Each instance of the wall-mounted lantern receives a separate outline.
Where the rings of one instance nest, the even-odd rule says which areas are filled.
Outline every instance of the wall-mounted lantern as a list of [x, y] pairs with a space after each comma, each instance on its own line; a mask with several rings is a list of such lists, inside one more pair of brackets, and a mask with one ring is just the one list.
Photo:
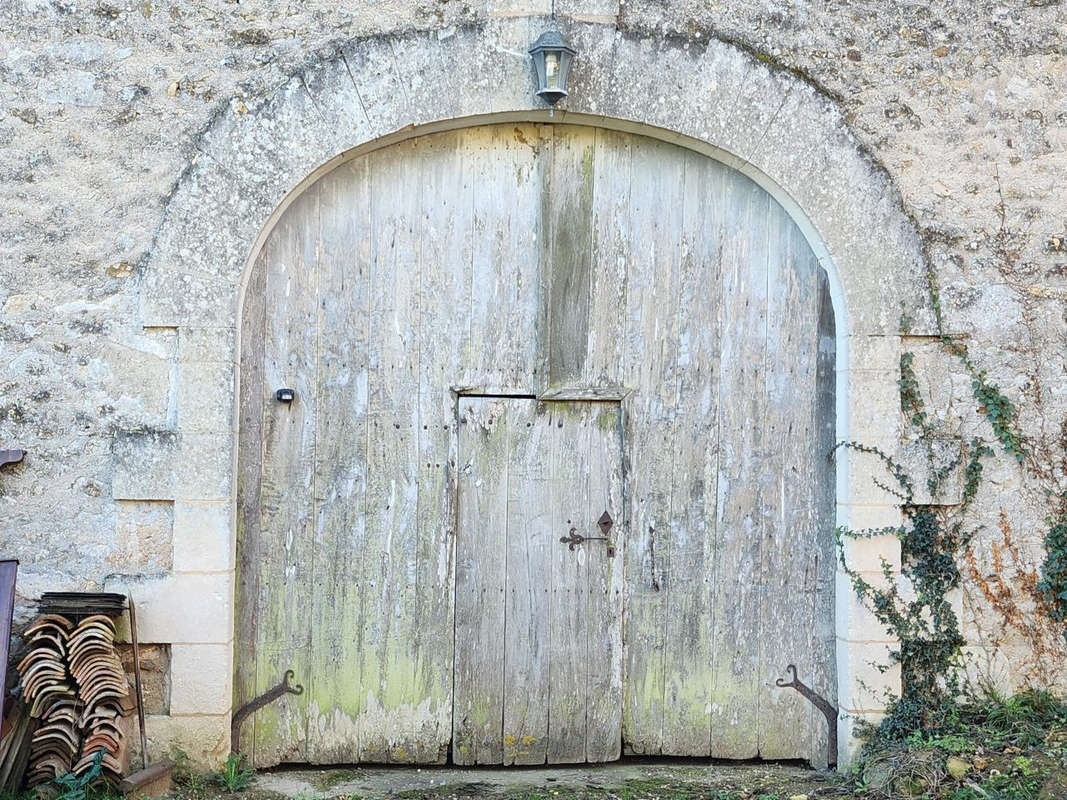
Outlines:
[[572, 61], [576, 53], [557, 30], [550, 30], [541, 35], [529, 50], [534, 63], [538, 88], [536, 94], [553, 106], [567, 94], [567, 82]]
[[280, 388], [275, 393], [275, 397], [278, 402], [288, 404], [293, 402], [295, 398], [295, 391], [290, 388]]

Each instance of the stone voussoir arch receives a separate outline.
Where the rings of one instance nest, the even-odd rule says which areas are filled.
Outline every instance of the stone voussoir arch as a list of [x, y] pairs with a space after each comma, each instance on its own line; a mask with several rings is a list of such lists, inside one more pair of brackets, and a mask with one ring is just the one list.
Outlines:
[[[240, 308], [250, 265], [274, 222], [303, 187], [348, 157], [422, 133], [513, 120], [584, 124], [632, 131], [690, 147], [739, 170], [767, 189], [799, 224], [830, 277], [838, 329], [838, 435], [894, 450], [899, 439], [898, 321], [903, 310], [917, 309], [924, 264], [920, 241], [889, 179], [852, 135], [838, 106], [808, 82], [717, 39], [700, 43], [622, 33], [610, 25], [561, 21], [578, 54], [568, 98], [551, 114], [534, 96], [527, 47], [551, 22], [542, 17], [500, 19], [465, 28], [354, 40], [339, 47], [335, 57], [310, 64], [264, 100], [231, 100], [200, 137], [194, 158], [170, 197], [139, 285], [142, 325], [177, 329], [177, 434], [144, 444], [166, 450], [116, 462], [116, 476], [143, 463], [174, 462], [156, 490], [141, 488], [140, 494], [175, 500], [175, 548], [188, 536], [204, 542], [203, 526], [213, 527], [207, 569], [178, 569], [150, 593], [147, 609], [204, 582], [228, 607], [221, 630], [196, 622], [194, 608], [185, 613], [190, 645], [221, 646], [219, 670], [231, 666], [236, 432], [235, 386]], [[881, 690], [894, 680], [869, 666], [882, 660], [891, 644], [854, 600], [846, 579], [839, 575], [837, 594], [839, 703], [850, 719], [878, 713], [884, 703]], [[838, 458], [838, 524], [864, 528], [899, 525], [899, 501], [877, 488], [858, 464]], [[202, 728], [204, 715], [229, 718], [228, 676], [195, 673], [173, 677], [190, 699], [171, 712], [175, 719], [185, 712]], [[867, 540], [852, 555], [856, 567], [880, 572], [880, 558], [899, 561], [899, 545], [892, 536]], [[840, 725], [842, 756], [847, 758], [850, 725]], [[225, 678], [225, 688], [197, 691], [196, 682], [214, 683]]]

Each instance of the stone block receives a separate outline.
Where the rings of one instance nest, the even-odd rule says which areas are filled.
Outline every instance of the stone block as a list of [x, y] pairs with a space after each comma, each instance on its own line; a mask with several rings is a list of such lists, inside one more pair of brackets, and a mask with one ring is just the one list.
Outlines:
[[1060, 695], [1067, 691], [1067, 679], [1060, 665], [1064, 662], [1064, 650], [1061, 639], [1057, 639], [1054, 644], [1059, 650], [1053, 653], [1036, 651], [1032, 641], [1025, 640], [1009, 645], [985, 646], [970, 644], [964, 647], [962, 654], [963, 676], [966, 683], [977, 692], [993, 688], [1004, 696], [1010, 696], [1030, 686], [1040, 686]]
[[[579, 20], [593, 20], [607, 24], [614, 28], [619, 11], [619, 0], [558, 0], [555, 9], [557, 14]], [[534, 0], [530, 5], [535, 9], [543, 4]], [[543, 14], [546, 12], [531, 10], [532, 14]]]
[[841, 712], [838, 722], [839, 763], [837, 769], [842, 770], [848, 767], [859, 753], [864, 741], [863, 732], [867, 725], [878, 725], [885, 716], [885, 712]]
[[501, 16], [507, 17], [526, 16], [547, 16], [551, 14], [553, 4], [551, 0], [490, 0], [487, 4], [487, 12], [490, 17]]
[[178, 500], [174, 505], [173, 564], [175, 571], [203, 572], [230, 571], [234, 568], [234, 508], [229, 500], [203, 502], [184, 500]]
[[176, 497], [189, 500], [228, 500], [232, 495], [233, 463], [232, 457], [235, 437], [232, 429], [223, 432], [207, 434], [188, 434], [181, 437], [180, 466], [177, 470]]
[[232, 327], [236, 325], [238, 287], [210, 275], [176, 272], [172, 270], [148, 267], [143, 275], [140, 287], [140, 304], [141, 324], [147, 327], [164, 326]]
[[[257, 189], [274, 209], [278, 209], [290, 192], [307, 176], [328, 159], [330, 154], [313, 143], [309, 152], [306, 142], [290, 142], [283, 138], [293, 117], [313, 112], [312, 99], [296, 77], [266, 99], [234, 99], [197, 143], [198, 149], [216, 161], [227, 164], [233, 174], [240, 176], [242, 185]], [[278, 141], [286, 141], [286, 147], [278, 149]]]
[[882, 370], [849, 370], [845, 376], [848, 389], [848, 436], [852, 440], [864, 443], [874, 440], [899, 439], [902, 431], [899, 380], [899, 363], [890, 369]]
[[[840, 640], [852, 643], [876, 642], [881, 643], [893, 642], [896, 638], [860, 598], [855, 591], [850, 576], [839, 570], [835, 576], [835, 595], [836, 601], [835, 626], [836, 634]], [[887, 586], [885, 576], [879, 571], [873, 572], [856, 572], [860, 577], [873, 587], [880, 588]], [[892, 578], [900, 585], [903, 579], [895, 574]], [[905, 587], [901, 586], [902, 593]]]
[[812, 147], [808, 136], [813, 132], [845, 125], [839, 108], [829, 99], [809, 85], [793, 82], [783, 96], [773, 120], [763, 128], [759, 142], [747, 156], [747, 160], [765, 174], [780, 182], [781, 176], [792, 175], [807, 177], [826, 173], [834, 159], [835, 148], [855, 145], [848, 138], [842, 137], [827, 141], [821, 138], [817, 140], [822, 146]]
[[126, 427], [147, 426], [163, 427], [167, 425], [172, 395], [171, 367], [174, 351], [175, 330], [169, 329], [153, 329], [151, 335], [133, 336], [121, 342], [108, 342], [100, 348], [98, 356], [89, 367], [96, 374], [95, 389], [84, 394], [83, 399], [86, 413], [99, 413], [98, 409], [106, 409], [112, 423]]
[[[511, 54], [494, 49], [486, 50], [477, 47], [477, 34], [471, 29], [463, 28], [446, 33], [440, 32], [396, 38], [390, 42], [396, 78], [407, 102], [404, 108], [395, 110], [404, 115], [408, 124], [418, 125], [459, 117], [488, 113], [494, 84], [507, 82], [516, 65], [507, 57]], [[371, 117], [383, 131], [396, 130], [400, 125], [399, 116], [386, 112], [382, 95], [392, 84], [393, 76], [386, 72], [377, 72], [369, 66], [373, 59], [373, 51], [365, 42], [358, 53], [350, 53], [363, 66], [355, 81], [377, 100]], [[425, 56], [427, 49], [438, 55], [433, 61], [428, 61]]]
[[[233, 573], [175, 573], [163, 577], [151, 578], [118, 575], [110, 576], [104, 581], [104, 591], [132, 594], [136, 603], [139, 639], [150, 643], [173, 643], [220, 644], [229, 643], [233, 637]], [[129, 641], [128, 622], [124, 616], [119, 626], [119, 639]]]
[[[149, 761], [176, 756], [179, 750], [187, 755], [191, 768], [201, 770], [210, 770], [218, 768], [229, 753], [229, 732], [230, 714], [214, 715], [178, 716], [149, 716], [146, 720]], [[132, 746], [131, 763], [137, 763], [140, 747], [137, 741]]]
[[228, 362], [182, 362], [178, 364], [177, 411], [178, 426], [183, 434], [229, 433], [234, 430], [235, 369], [233, 364]]
[[[715, 140], [716, 144], [744, 159], [750, 165], [741, 169], [747, 174], [752, 174], [751, 166], [755, 166], [754, 159], [758, 154], [769, 127], [794, 90], [788, 76], [756, 60], [748, 53], [741, 57], [749, 62], [742, 65], [746, 72], [745, 79], [731, 87], [733, 91], [729, 104], [725, 110], [728, 115], [725, 128]], [[785, 184], [783, 175], [776, 175], [760, 169], [758, 183], [765, 184], [768, 178], [776, 187]]]
[[[205, 276], [224, 284], [239, 285], [246, 263], [252, 252], [257, 236], [267, 223], [276, 205], [246, 181], [232, 176], [224, 166], [199, 153], [178, 185], [169, 203], [169, 210], [157, 235], [152, 251], [151, 268]], [[219, 224], [222, 219], [239, 219], [239, 224]]]
[[[898, 537], [891, 533], [875, 535], [865, 535], [856, 537], [844, 536], [843, 545], [845, 562], [850, 569], [865, 572], [882, 572], [883, 559], [895, 573], [899, 571], [901, 562], [901, 543]], [[845, 518], [850, 530], [857, 532], [880, 530], [889, 527], [900, 527], [902, 516], [899, 507], [885, 506], [849, 506]], [[839, 520], [843, 517], [839, 511]]]
[[[405, 91], [404, 76], [398, 71], [389, 40], [384, 38], [366, 38], [342, 49], [343, 56], [369, 125], [368, 138], [374, 138], [403, 128], [411, 112]], [[420, 41], [424, 41], [422, 34], [415, 34]]]
[[180, 437], [173, 431], [119, 431], [114, 436], [111, 447], [113, 469], [112, 482], [112, 495], [116, 500], [123, 499], [173, 499], [176, 483], [175, 472], [180, 446]]
[[178, 330], [178, 358], [180, 362], [220, 362], [237, 363], [237, 336], [235, 327], [203, 328], [184, 326]]
[[233, 643], [208, 645], [190, 644], [174, 644], [171, 649], [172, 686], [171, 691], [171, 713], [175, 715], [192, 714], [217, 714], [230, 712], [232, 700]]
[[114, 567], [114, 571], [122, 573], [160, 573], [169, 570], [172, 565], [172, 538], [174, 518], [174, 505], [172, 500], [116, 500], [115, 546], [108, 558], [109, 564]]
[[903, 522], [903, 513], [900, 505], [859, 505], [839, 504], [837, 508], [837, 516], [839, 523], [847, 525], [853, 531], [871, 531], [889, 528], [898, 528]]
[[[848, 448], [838, 448], [837, 455], [839, 465], [845, 458], [847, 465], [843, 483], [839, 482], [837, 496], [840, 501], [849, 505], [892, 506], [901, 504], [906, 493], [891, 468], [879, 454]], [[898, 442], [872, 439], [859, 441], [865, 446], [874, 447], [895, 461]]]
[[852, 371], [877, 370], [898, 374], [902, 345], [900, 336], [896, 334], [879, 334], [857, 333], [847, 337], [848, 355], [848, 364], [841, 363], [840, 355], [838, 369], [847, 369]]
[[[612, 48], [613, 59], [611, 67], [602, 77], [575, 72], [575, 104], [607, 116], [642, 122], [698, 139], [707, 139], [725, 151], [741, 156], [745, 145], [736, 140], [742, 136], [746, 142], [759, 134], [749, 131], [735, 132], [732, 123], [732, 101], [741, 90], [741, 82], [734, 81], [745, 63], [743, 55], [716, 47], [710, 57], [703, 45], [661, 40], [655, 36], [618, 36]], [[698, 98], [693, 95], [690, 77], [695, 74], [704, 76]], [[638, 64], [657, 64], [656, 69], [642, 70], [633, 68]], [[604, 36], [603, 26], [598, 26], [594, 35]], [[584, 82], [588, 82], [592, 91], [584, 90]]]
[[343, 57], [338, 57], [312, 64], [303, 72], [303, 84], [320, 117], [322, 135], [331, 138], [330, 148], [338, 154], [354, 145], [371, 139], [374, 135], [347, 63]]
[[[624, 37], [617, 35], [607, 35], [602, 25], [572, 23], [565, 32], [573, 46], [579, 51], [573, 64], [569, 84], [570, 96], [559, 103], [565, 115], [571, 107], [588, 113], [605, 114], [615, 101], [616, 76], [615, 71], [620, 46], [624, 46]], [[526, 70], [519, 72], [514, 91], [532, 98], [531, 88], [536, 85], [532, 67], [527, 66]], [[527, 29], [527, 35], [532, 43], [546, 30], [548, 23], [538, 20], [533, 29]], [[598, 69], [588, 69], [589, 64], [596, 64]]]
[[971, 407], [975, 404], [972, 395], [971, 377], [959, 358], [947, 352], [939, 341], [924, 338], [906, 337], [902, 341], [902, 350], [911, 354], [912, 369], [918, 384], [918, 393], [932, 422], [942, 421], [947, 422], [958, 414], [958, 409]]
[[899, 695], [901, 690], [901, 673], [900, 664], [892, 659], [890, 654], [895, 645], [887, 643], [847, 642], [839, 640], [837, 649], [839, 693], [839, 707], [849, 713], [862, 712], [882, 712], [892, 698]]

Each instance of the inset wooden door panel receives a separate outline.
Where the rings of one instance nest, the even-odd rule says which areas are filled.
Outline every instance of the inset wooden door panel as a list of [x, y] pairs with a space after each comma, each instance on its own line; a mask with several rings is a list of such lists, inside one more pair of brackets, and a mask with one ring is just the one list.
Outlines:
[[623, 506], [621, 415], [617, 404], [460, 397], [459, 406], [459, 458], [456, 593], [455, 703], [453, 718], [453, 758], [456, 764], [530, 764], [611, 761], [619, 756], [621, 738], [622, 646], [622, 562], [625, 545], [625, 527], [616, 520]]

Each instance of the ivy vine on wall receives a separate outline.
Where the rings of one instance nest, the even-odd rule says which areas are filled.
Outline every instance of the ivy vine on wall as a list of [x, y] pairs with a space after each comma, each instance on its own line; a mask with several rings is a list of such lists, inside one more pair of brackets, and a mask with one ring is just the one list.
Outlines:
[[[876, 742], [901, 741], [915, 731], [938, 729], [956, 706], [961, 687], [958, 675], [964, 638], [949, 596], [961, 584], [961, 565], [974, 558], [968, 547], [981, 523], [968, 518], [980, 486], [985, 463], [996, 455], [992, 443], [1039, 484], [1050, 501], [1044, 558], [1034, 593], [1042, 613], [1061, 626], [1067, 640], [1067, 492], [1061, 484], [1067, 471], [1067, 419], [1061, 424], [1062, 453], [1058, 456], [1032, 444], [1021, 432], [1019, 409], [973, 360], [964, 341], [947, 333], [942, 315], [941, 296], [932, 268], [927, 270], [928, 288], [940, 347], [965, 368], [977, 410], [989, 424], [995, 443], [974, 436], [947, 459], [937, 444], [945, 439], [924, 403], [911, 351], [901, 354], [898, 386], [904, 422], [922, 446], [926, 494], [920, 501], [914, 478], [902, 464], [883, 451], [854, 441], [837, 445], [881, 460], [890, 478], [879, 486], [899, 499], [905, 523], [897, 528], [861, 530], [838, 529], [841, 564], [858, 596], [901, 645], [891, 656], [901, 664], [902, 691], [890, 704], [888, 714], [874, 733]], [[882, 582], [872, 583], [845, 561], [844, 539], [894, 534], [901, 541], [901, 581], [896, 578], [889, 563], [882, 560]], [[961, 494], [958, 502], [944, 500], [946, 481], [963, 464]], [[1000, 239], [1006, 237], [1002, 202]]]

